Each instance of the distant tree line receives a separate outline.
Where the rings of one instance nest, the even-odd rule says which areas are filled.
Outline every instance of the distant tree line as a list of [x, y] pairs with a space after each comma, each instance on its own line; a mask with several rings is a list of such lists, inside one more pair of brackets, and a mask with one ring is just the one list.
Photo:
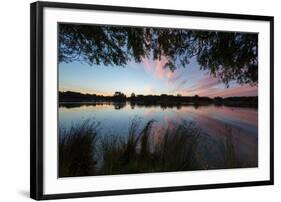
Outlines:
[[66, 102], [64, 103], [78, 102], [76, 103], [83, 102], [111, 102], [116, 104], [116, 108], [120, 108], [124, 107], [126, 102], [130, 102], [131, 106], [138, 105], [145, 105], [149, 106], [150, 105], [173, 106], [187, 104], [209, 104], [224, 105], [246, 107], [258, 107], [258, 96], [251, 96], [229, 97], [225, 98], [219, 97], [212, 98], [203, 96], [196, 95], [192, 96], [183, 96], [179, 94], [175, 96], [173, 95], [162, 94], [160, 95], [137, 95], [133, 92], [129, 98], [123, 93], [118, 91], [114, 93], [115, 94], [111, 96], [107, 96], [92, 94], [85, 94], [77, 92], [67, 91], [65, 92], [59, 92], [59, 102], [61, 103]]

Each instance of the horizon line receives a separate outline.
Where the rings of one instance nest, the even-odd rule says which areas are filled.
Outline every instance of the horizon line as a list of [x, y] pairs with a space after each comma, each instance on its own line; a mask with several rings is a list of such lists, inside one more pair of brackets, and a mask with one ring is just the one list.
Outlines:
[[[159, 96], [163, 95], [170, 96], [178, 97], [176, 96], [185, 97], [194, 97], [196, 96], [201, 97], [205, 97], [213, 99], [217, 97], [225, 98], [236, 97], [258, 97], [258, 95], [238, 96], [229, 96], [225, 97], [219, 96], [215, 96], [211, 97], [207, 96], [202, 96], [197, 94], [191, 95], [183, 95], [179, 93], [175, 94], [177, 95], [164, 93], [158, 94], [138, 94], [133, 92], [129, 95], [125, 94], [127, 93], [122, 93], [122, 91], [115, 91], [123, 94], [127, 97], [131, 97], [131, 94], [134, 93], [136, 97], [139, 96]], [[113, 97], [114, 95], [114, 93], [110, 94], [112, 95], [107, 94], [103, 94], [91, 93], [75, 91], [70, 90], [62, 91], [58, 90], [59, 93], [67, 93], [65, 92], [79, 93], [85, 95], [92, 95], [108, 97]]]

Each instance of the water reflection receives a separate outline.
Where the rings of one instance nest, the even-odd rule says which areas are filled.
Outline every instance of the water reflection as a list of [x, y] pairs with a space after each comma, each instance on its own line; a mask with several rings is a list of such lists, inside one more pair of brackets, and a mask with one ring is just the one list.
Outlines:
[[167, 129], [172, 130], [177, 128], [179, 123], [185, 122], [188, 123], [195, 123], [202, 131], [208, 137], [201, 141], [199, 148], [203, 154], [200, 158], [205, 159], [204, 162], [209, 162], [211, 158], [212, 163], [205, 166], [207, 169], [211, 165], [215, 165], [218, 169], [224, 157], [218, 154], [221, 150], [217, 146], [220, 142], [231, 141], [231, 148], [236, 151], [236, 156], [242, 167], [254, 167], [258, 165], [258, 110], [254, 108], [245, 108], [209, 105], [204, 105], [158, 106], [146, 106], [134, 103], [125, 103], [97, 102], [95, 103], [69, 103], [65, 104], [61, 103], [59, 109], [59, 118], [60, 126], [67, 128], [72, 124], [82, 122], [89, 119], [93, 119], [101, 124], [102, 130], [99, 130], [104, 137], [111, 133], [120, 136], [127, 136], [130, 129], [130, 124], [133, 119], [139, 118], [140, 127], [145, 127], [145, 124], [151, 120], [154, 120], [151, 131], [155, 143], [162, 138]]

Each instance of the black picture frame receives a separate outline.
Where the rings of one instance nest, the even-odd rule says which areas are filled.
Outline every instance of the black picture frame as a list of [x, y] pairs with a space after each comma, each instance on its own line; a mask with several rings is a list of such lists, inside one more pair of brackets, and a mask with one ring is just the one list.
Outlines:
[[[31, 49], [30, 56], [30, 62], [31, 66], [30, 75], [30, 197], [37, 200], [56, 199], [113, 195], [148, 193], [192, 190], [236, 187], [254, 186], [265, 185], [274, 185], [274, 179], [274, 107], [274, 52], [274, 17], [270, 16], [247, 15], [205, 12], [200, 12], [177, 10], [143, 8], [112, 6], [95, 5], [68, 3], [45, 2], [36, 2], [31, 4], [30, 11], [31, 11], [30, 20], [30, 45]], [[265, 181], [256, 181], [233, 183], [207, 184], [201, 185], [178, 186], [170, 187], [160, 187], [137, 189], [87, 192], [55, 194], [47, 195], [43, 193], [43, 112], [43, 42], [43, 9], [47, 7], [54, 8], [60, 8], [88, 10], [113, 11], [117, 11], [135, 13], [160, 14], [171, 15], [205, 17], [215, 18], [234, 19], [245, 20], [266, 21], [270, 23], [270, 98], [270, 179]]]

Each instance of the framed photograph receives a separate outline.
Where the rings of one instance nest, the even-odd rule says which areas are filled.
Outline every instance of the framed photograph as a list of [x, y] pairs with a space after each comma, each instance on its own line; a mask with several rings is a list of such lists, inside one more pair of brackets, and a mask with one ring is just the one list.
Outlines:
[[263, 16], [126, 7], [47, 2], [36, 2], [31, 4], [31, 177], [31, 198], [38, 200], [109, 195], [162, 192], [248, 186], [273, 185], [273, 79], [273, 16]]

